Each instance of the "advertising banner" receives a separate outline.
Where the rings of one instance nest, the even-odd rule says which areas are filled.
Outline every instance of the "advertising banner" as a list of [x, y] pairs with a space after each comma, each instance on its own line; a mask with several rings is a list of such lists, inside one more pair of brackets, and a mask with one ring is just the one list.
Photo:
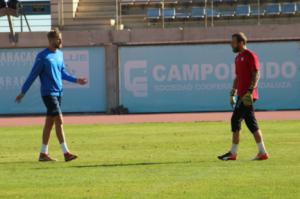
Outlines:
[[[63, 112], [102, 112], [106, 111], [106, 94], [105, 65], [105, 50], [101, 47], [81, 47], [79, 48], [65, 48], [63, 49], [66, 68], [70, 74], [80, 77], [84, 77], [88, 79], [88, 84], [83, 86], [67, 82], [64, 82], [64, 87], [62, 105]], [[22, 85], [28, 76], [35, 60], [36, 55], [43, 49], [31, 48], [23, 48], [21, 49], [0, 49], [0, 114], [20, 114], [43, 113], [45, 112], [45, 108], [41, 99], [39, 78], [37, 78], [35, 82], [29, 90], [21, 104], [16, 104], [14, 101], [15, 97], [20, 93]]]
[[[147, 46], [123, 47], [119, 49], [120, 85], [120, 102], [132, 112], [140, 113], [143, 112], [182, 112], [205, 111], [227, 111], [231, 110], [229, 103], [229, 94], [235, 74], [234, 60], [236, 55], [233, 53], [229, 44], [204, 44], [202, 45], [181, 45]], [[260, 57], [261, 71], [261, 80], [259, 85], [260, 99], [256, 104], [256, 108], [266, 110], [291, 109], [300, 109], [300, 42], [273, 42], [271, 43], [252, 43], [248, 45], [248, 48], [256, 53]]]

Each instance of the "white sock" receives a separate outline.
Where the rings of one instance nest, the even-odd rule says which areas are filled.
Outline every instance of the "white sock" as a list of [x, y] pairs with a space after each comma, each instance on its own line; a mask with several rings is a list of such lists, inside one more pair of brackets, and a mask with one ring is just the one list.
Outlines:
[[259, 142], [261, 143], [257, 143], [258, 148], [259, 152], [259, 153], [263, 154], [267, 153], [265, 148], [264, 141]]
[[41, 151], [39, 152], [46, 154], [48, 154], [48, 145], [46, 145], [42, 144]]
[[238, 144], [234, 144], [233, 142], [230, 152], [232, 152], [230, 153], [236, 155], [238, 150]]
[[66, 143], [64, 142], [65, 143], [61, 143], [61, 147], [64, 154], [69, 152], [69, 150]]

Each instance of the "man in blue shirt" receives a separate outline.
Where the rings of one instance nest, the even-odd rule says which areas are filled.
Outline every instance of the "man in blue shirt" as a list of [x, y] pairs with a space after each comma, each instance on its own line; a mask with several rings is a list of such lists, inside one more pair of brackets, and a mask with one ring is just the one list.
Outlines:
[[48, 151], [48, 145], [52, 128], [55, 124], [56, 135], [61, 145], [64, 155], [65, 161], [69, 161], [73, 160], [77, 158], [77, 156], [70, 153], [66, 143], [65, 138], [63, 127], [63, 118], [61, 108], [61, 100], [63, 89], [63, 85], [62, 80], [64, 80], [82, 85], [86, 84], [87, 80], [84, 78], [76, 78], [71, 75], [66, 71], [64, 62], [63, 58], [63, 54], [61, 50], [62, 46], [62, 36], [58, 29], [54, 29], [49, 32], [47, 36], [49, 42], [49, 46], [38, 54], [35, 62], [30, 74], [24, 84], [22, 88], [21, 92], [16, 98], [16, 102], [20, 103], [22, 99], [25, 95], [28, 90], [38, 76], [40, 80], [41, 84], [41, 93], [43, 101], [47, 109], [47, 115], [43, 131], [43, 142], [39, 158], [39, 161], [56, 161], [50, 157]]

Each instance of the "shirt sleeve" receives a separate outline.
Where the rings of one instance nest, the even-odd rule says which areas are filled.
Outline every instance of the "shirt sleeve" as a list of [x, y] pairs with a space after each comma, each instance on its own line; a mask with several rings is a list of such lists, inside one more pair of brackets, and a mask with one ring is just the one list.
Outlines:
[[77, 78], [69, 74], [65, 67], [65, 65], [63, 62], [62, 72], [61, 70], [62, 75], [62, 79], [70, 82], [75, 83], [77, 82]]
[[257, 55], [251, 53], [249, 57], [250, 57], [249, 60], [250, 58], [250, 63], [251, 71], [259, 71], [260, 67], [260, 65], [259, 60]]
[[25, 94], [29, 89], [35, 80], [39, 75], [41, 72], [43, 68], [43, 65], [42, 58], [38, 56], [37, 57], [35, 61], [34, 65], [28, 77], [23, 85], [21, 90], [23, 91], [21, 92]]
[[237, 76], [237, 56], [235, 59], [234, 67], [235, 71], [235, 75]]

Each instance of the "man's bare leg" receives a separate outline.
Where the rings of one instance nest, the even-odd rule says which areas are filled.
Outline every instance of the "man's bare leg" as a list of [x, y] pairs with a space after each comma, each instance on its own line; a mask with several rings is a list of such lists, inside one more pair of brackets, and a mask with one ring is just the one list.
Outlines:
[[265, 147], [262, 134], [261, 130], [257, 130], [257, 131], [253, 133], [254, 138], [257, 144], [259, 153], [262, 154], [266, 154], [267, 152], [265, 148]]
[[240, 131], [235, 131], [237, 132], [233, 132], [232, 135], [232, 144], [231, 151], [230, 149], [231, 154], [236, 155], [237, 155], [238, 147], [238, 145], [240, 141]]
[[49, 143], [51, 132], [54, 122], [54, 118], [50, 116], [47, 116], [45, 120], [45, 122], [43, 130], [42, 142], [44, 145], [48, 145]]
[[40, 153], [39, 161], [55, 161], [55, 160], [51, 158], [48, 154], [48, 146], [51, 134], [51, 132], [54, 122], [54, 118], [51, 116], [47, 116], [45, 120], [45, 122], [43, 130], [42, 141], [42, 145]]
[[232, 143], [235, 144], [239, 144], [240, 140], [240, 131], [236, 131], [238, 132], [233, 132], [232, 135]]
[[55, 124], [56, 134], [60, 144], [65, 143], [65, 136], [63, 126], [63, 116], [61, 115], [57, 116], [56, 116], [54, 120], [55, 122]]
[[63, 116], [61, 115], [57, 116], [56, 116], [54, 121], [55, 123], [56, 134], [62, 149], [63, 153], [65, 157], [65, 161], [69, 161], [73, 160], [77, 158], [77, 156], [70, 153], [66, 143], [65, 135], [63, 127]]

